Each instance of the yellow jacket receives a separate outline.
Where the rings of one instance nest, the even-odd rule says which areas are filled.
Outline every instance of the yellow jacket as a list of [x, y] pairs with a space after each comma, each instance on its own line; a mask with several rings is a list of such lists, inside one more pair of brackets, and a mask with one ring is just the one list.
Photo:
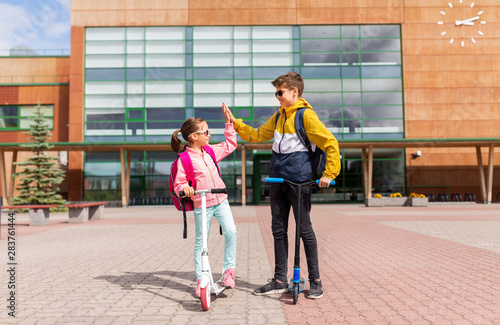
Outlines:
[[300, 108], [306, 107], [303, 117], [304, 128], [314, 150], [316, 145], [326, 152], [327, 157], [325, 169], [323, 176], [333, 180], [339, 175], [341, 167], [338, 143], [336, 139], [320, 120], [307, 101], [302, 98], [291, 107], [279, 108], [280, 115], [276, 123], [276, 113], [267, 120], [265, 124], [256, 129], [243, 123], [242, 119], [237, 119], [234, 125], [235, 129], [243, 140], [251, 142], [264, 142], [274, 138], [272, 149], [273, 153], [270, 166], [270, 176], [282, 178], [298, 182], [307, 180], [312, 177], [312, 172], [308, 149], [303, 145], [296, 133], [294, 122], [296, 112]]

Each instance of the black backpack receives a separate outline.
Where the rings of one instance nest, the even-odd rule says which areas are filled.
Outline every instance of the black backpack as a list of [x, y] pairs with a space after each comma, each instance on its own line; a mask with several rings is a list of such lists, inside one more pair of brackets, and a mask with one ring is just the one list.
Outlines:
[[[303, 145], [308, 149], [312, 166], [313, 178], [315, 180], [319, 179], [318, 175], [320, 175], [324, 172], [326, 163], [326, 153], [317, 146], [314, 152], [312, 149], [312, 145], [306, 134], [303, 121], [303, 117], [306, 107], [298, 108], [296, 113], [294, 122], [297, 134]], [[278, 112], [275, 119], [275, 129], [281, 113]]]

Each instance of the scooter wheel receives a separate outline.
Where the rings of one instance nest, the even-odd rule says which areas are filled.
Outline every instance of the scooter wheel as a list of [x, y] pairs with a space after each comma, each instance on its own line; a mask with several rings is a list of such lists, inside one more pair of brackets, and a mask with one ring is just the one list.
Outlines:
[[201, 306], [204, 311], [208, 311], [210, 307], [210, 289], [208, 285], [207, 287], [203, 288], [202, 287], [200, 292], [201, 300]]
[[298, 300], [299, 293], [299, 289], [298, 286], [294, 286], [292, 290], [293, 296], [293, 303], [294, 305], [297, 304]]

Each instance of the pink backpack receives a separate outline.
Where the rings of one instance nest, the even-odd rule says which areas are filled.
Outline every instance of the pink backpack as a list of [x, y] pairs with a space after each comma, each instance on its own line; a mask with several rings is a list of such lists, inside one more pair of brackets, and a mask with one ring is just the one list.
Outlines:
[[[184, 221], [184, 227], [183, 238], [187, 238], [187, 224], [186, 211], [194, 211], [194, 207], [193, 202], [190, 198], [181, 198], [175, 193], [174, 188], [174, 184], [175, 178], [177, 174], [177, 162], [179, 158], [182, 163], [188, 180], [188, 184], [196, 190], [196, 182], [194, 174], [193, 165], [188, 153], [189, 152], [184, 151], [179, 153], [177, 158], [172, 164], [170, 173], [169, 184], [170, 193], [174, 204], [178, 211], [183, 211]], [[221, 175], [220, 170], [217, 163], [213, 149], [209, 146], [203, 146], [202, 149], [210, 155], [214, 162], [220, 175]]]

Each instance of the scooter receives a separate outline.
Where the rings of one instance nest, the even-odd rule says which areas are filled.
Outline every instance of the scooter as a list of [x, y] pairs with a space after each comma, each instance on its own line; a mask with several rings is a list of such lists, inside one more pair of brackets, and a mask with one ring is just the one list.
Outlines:
[[[223, 292], [225, 288], [222, 283], [222, 277], [216, 282], [214, 282], [209, 262], [208, 253], [208, 239], [207, 228], [206, 205], [206, 193], [223, 193], [227, 194], [227, 188], [221, 189], [198, 190], [193, 193], [195, 194], [199, 194], [201, 199], [201, 212], [202, 234], [201, 273], [200, 284], [201, 306], [204, 311], [208, 311], [210, 307], [212, 293], [218, 295]], [[179, 193], [182, 198], [184, 195], [183, 190]]]
[[[297, 195], [298, 201], [296, 220], [295, 250], [294, 263], [294, 272], [293, 276], [290, 280], [289, 285], [289, 289], [293, 295], [293, 305], [297, 304], [299, 294], [304, 290], [305, 286], [305, 279], [300, 276], [300, 223], [301, 207], [302, 187], [307, 187], [319, 183], [319, 180], [314, 181], [310, 181], [299, 183], [295, 183], [285, 179], [281, 178], [271, 178], [267, 177], [269, 178], [265, 178], [265, 182], [270, 183], [286, 183], [290, 184], [292, 188]], [[335, 185], [335, 181], [333, 179], [329, 185]], [[294, 186], [298, 187], [296, 192]]]

